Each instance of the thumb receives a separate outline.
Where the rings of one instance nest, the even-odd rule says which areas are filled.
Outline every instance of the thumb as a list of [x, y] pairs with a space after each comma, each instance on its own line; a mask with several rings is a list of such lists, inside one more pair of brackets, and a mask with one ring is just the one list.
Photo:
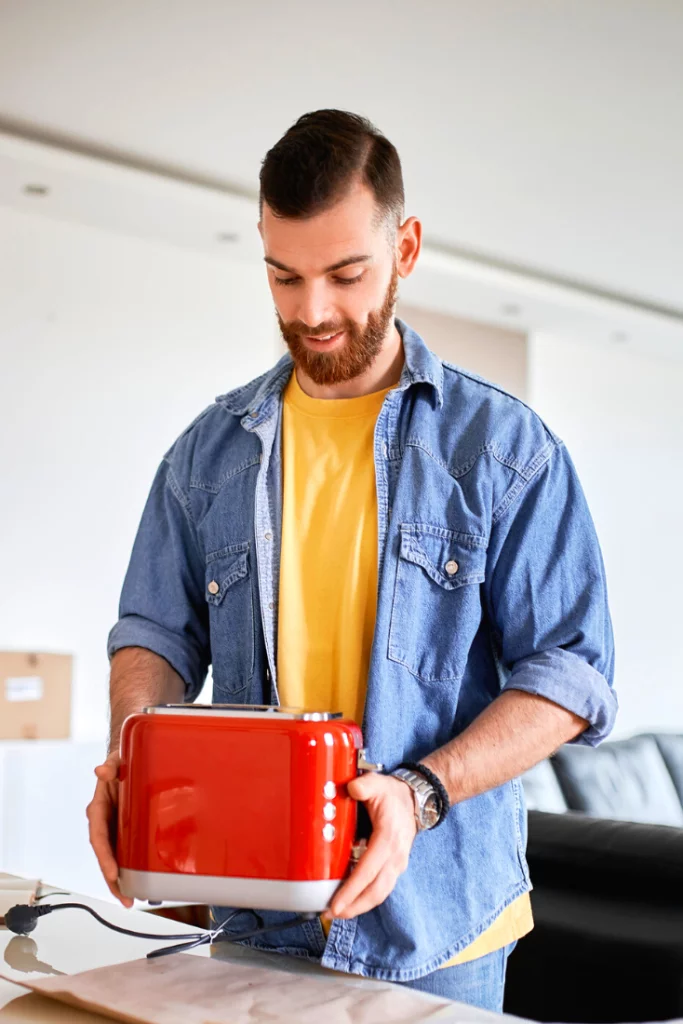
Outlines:
[[374, 772], [368, 772], [358, 776], [349, 782], [347, 786], [348, 793], [353, 799], [363, 802], [371, 798], [381, 789], [381, 778], [379, 774]]
[[94, 770], [97, 777], [103, 781], [112, 781], [117, 777], [119, 764], [119, 759], [118, 755], [111, 755], [100, 765], [96, 766]]

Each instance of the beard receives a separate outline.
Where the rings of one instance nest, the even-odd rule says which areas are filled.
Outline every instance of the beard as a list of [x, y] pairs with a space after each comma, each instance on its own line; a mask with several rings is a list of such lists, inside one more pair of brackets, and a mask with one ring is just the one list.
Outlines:
[[[348, 318], [337, 322], [327, 321], [312, 328], [298, 320], [287, 324], [277, 315], [280, 330], [295, 363], [316, 384], [321, 386], [338, 384], [356, 378], [369, 368], [381, 350], [393, 321], [398, 289], [398, 271], [394, 265], [391, 280], [381, 307], [369, 313], [365, 327]], [[331, 353], [311, 351], [303, 340], [302, 336], [323, 337], [345, 331], [344, 343], [338, 350]]]

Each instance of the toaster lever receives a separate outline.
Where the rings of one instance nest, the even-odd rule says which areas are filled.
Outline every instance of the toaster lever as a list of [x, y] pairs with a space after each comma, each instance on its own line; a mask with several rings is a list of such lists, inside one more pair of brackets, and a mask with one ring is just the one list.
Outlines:
[[366, 748], [359, 748], [357, 756], [357, 770], [360, 772], [381, 772], [385, 769], [383, 763], [371, 763], [367, 761], [366, 756], [367, 752]]

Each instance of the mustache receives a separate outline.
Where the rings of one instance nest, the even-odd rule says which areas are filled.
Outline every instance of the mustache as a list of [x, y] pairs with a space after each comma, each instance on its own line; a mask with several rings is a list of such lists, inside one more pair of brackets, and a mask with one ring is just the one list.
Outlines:
[[333, 324], [330, 322], [325, 322], [312, 328], [300, 321], [293, 321], [284, 325], [286, 332], [311, 337], [323, 337], [349, 329], [346, 324]]

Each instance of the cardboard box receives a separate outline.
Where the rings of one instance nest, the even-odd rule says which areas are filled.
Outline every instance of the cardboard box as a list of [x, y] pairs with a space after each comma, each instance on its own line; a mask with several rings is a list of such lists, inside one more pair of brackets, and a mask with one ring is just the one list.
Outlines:
[[0, 652], [0, 740], [69, 738], [71, 730], [71, 696], [73, 660], [71, 655], [27, 652]]

